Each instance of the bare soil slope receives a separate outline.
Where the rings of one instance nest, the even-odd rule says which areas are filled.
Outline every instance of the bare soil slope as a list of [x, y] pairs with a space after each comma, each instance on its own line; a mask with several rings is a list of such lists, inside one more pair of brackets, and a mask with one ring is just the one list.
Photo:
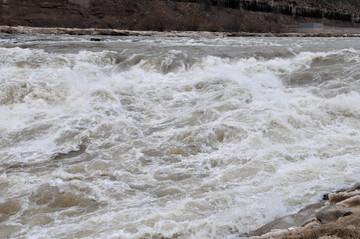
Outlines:
[[[356, 26], [360, 24], [327, 19], [312, 19], [311, 15], [306, 17], [289, 15], [273, 12], [265, 12], [260, 9], [250, 10], [228, 8], [220, 5], [214, 6], [203, 0], [201, 3], [168, 1], [164, 0], [145, 0], [139, 1], [125, 0], [31, 0], [0, 0], [0, 25], [43, 27], [67, 27], [124, 29], [129, 30], [155, 30], [159, 31], [172, 30], [188, 30], [225, 31], [266, 32], [282, 32], [287, 31], [287, 26], [306, 21], [324, 21], [325, 24], [337, 26]], [[304, 9], [328, 9], [325, 11], [337, 11], [343, 13], [359, 13], [360, 5], [359, 1], [349, 0], [338, 1], [332, 0], [299, 0], [285, 1], [275, 0], [274, 4], [280, 6], [300, 7]]]

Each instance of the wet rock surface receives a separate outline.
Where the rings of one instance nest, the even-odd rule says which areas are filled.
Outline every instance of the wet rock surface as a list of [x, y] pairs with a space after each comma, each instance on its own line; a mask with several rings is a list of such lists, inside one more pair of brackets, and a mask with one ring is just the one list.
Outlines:
[[324, 198], [329, 200], [323, 200], [319, 203], [310, 205], [299, 211], [298, 213], [278, 219], [256, 230], [241, 238], [265, 239], [269, 238], [284, 239], [297, 239], [316, 238], [327, 239], [350, 238], [360, 238], [360, 183], [359, 183], [347, 189], [328, 194]]

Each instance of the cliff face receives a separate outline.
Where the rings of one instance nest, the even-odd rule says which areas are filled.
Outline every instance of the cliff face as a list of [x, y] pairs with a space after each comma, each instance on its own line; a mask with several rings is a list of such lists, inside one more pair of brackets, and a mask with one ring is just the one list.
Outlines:
[[[360, 3], [352, 4], [353, 0], [334, 1], [316, 0], [274, 0], [274, 4], [269, 0], [256, 1], [250, 0], [234, 0], [234, 4], [227, 6], [225, 2], [221, 4], [208, 0], [187, 1], [147, 0], [138, 1], [128, 0], [0, 0], [0, 25], [44, 27], [68, 27], [91, 28], [107, 28], [137, 30], [192, 30], [225, 31], [272, 32], [284, 31], [286, 25], [292, 25], [302, 21], [320, 21], [327, 13], [329, 17], [325, 19], [332, 25], [344, 25], [348, 26], [357, 22], [352, 20], [360, 10]], [[350, 21], [345, 19], [344, 16], [350, 16]]]
[[124, 21], [124, 17], [130, 17], [135, 8], [130, 7], [127, 12], [127, 1], [110, 1], [106, 0], [101, 1], [89, 0], [8, 0], [0, 0], [0, 24], [5, 25], [20, 25], [31, 26], [58, 27], [108, 27], [119, 28], [126, 25]]
[[[67, 6], [66, 2], [61, 0], [59, 1], [41, 1], [37, 2], [33, 1], [13, 0], [1, 0], [0, 2], [1, 6], [0, 11], [0, 19], [2, 23], [9, 25], [16, 25], [20, 24], [27, 25], [31, 25], [42, 24], [47, 25], [54, 24], [59, 21], [56, 21], [55, 16], [60, 16], [65, 14], [66, 11], [70, 13], [72, 9], [65, 10]], [[76, 19], [79, 19], [78, 15]]]

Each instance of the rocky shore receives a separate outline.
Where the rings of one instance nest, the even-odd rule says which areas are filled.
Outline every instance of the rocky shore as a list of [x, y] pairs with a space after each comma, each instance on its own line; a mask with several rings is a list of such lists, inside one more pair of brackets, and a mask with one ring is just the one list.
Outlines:
[[204, 37], [274, 37], [360, 37], [360, 32], [346, 32], [328, 31], [305, 33], [260, 33], [238, 32], [219, 32], [197, 31], [146, 31], [124, 30], [115, 29], [93, 28], [73, 28], [51, 27], [39, 27], [17, 26], [0, 26], [0, 33], [11, 34], [52, 34], [57, 35], [61, 34], [78, 35], [89, 35], [94, 36], [98, 35], [121, 36], [166, 36], [189, 37], [193, 37], [197, 36]]
[[322, 201], [318, 203], [309, 205], [304, 208], [297, 213], [280, 218], [248, 234], [239, 238], [266, 239], [335, 239], [360, 238], [360, 183], [358, 183], [347, 189], [342, 190], [324, 195]]

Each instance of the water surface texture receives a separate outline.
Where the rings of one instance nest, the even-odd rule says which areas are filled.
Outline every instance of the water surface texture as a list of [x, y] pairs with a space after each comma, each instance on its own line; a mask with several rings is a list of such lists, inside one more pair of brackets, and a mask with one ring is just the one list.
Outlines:
[[320, 200], [322, 194], [359, 181], [360, 157], [360, 42], [358, 38], [245, 38], [101, 37], [96, 42], [85, 36], [0, 35], [0, 238], [235, 238], [274, 219], [297, 211], [307, 204]]

